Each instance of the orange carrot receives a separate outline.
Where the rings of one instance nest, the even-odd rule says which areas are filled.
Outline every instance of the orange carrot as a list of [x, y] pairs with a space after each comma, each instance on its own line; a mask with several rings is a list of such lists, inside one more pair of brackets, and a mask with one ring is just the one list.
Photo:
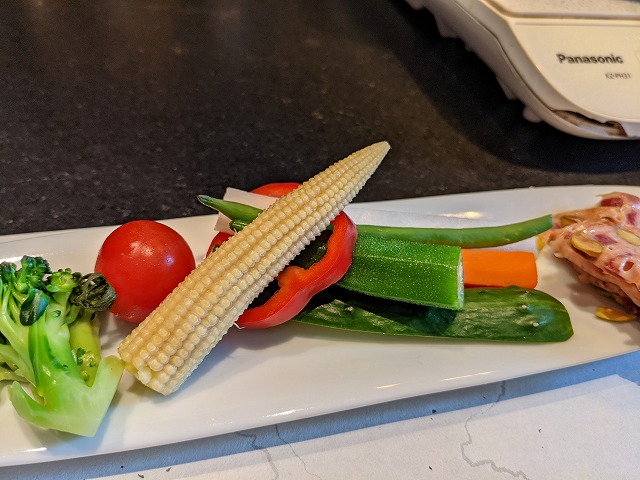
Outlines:
[[476, 249], [462, 249], [464, 281], [466, 287], [479, 286], [500, 287], [513, 285], [528, 288], [535, 288], [538, 279], [535, 255], [531, 252]]

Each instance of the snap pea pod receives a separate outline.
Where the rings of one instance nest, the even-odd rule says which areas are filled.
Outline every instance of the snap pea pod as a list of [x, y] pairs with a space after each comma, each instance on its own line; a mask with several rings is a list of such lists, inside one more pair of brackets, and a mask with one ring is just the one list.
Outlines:
[[[495, 226], [456, 228], [434, 228], [357, 225], [358, 233], [374, 235], [380, 237], [391, 238], [416, 242], [455, 246], [463, 248], [482, 248], [506, 245], [530, 238], [552, 228], [552, 218], [550, 214], [519, 222]], [[205, 205], [216, 210], [230, 218], [232, 222], [231, 227], [240, 229], [254, 219], [262, 210], [254, 207], [235, 202], [217, 199], [204, 195], [199, 195], [198, 200]]]
[[506, 245], [530, 238], [552, 228], [552, 216], [549, 214], [520, 222], [496, 226], [453, 228], [402, 227], [367, 225], [358, 225], [358, 232], [373, 235], [380, 237], [426, 243], [455, 246], [463, 248], [479, 248], [494, 247]]
[[490, 288], [465, 288], [465, 301], [462, 310], [454, 310], [422, 306], [370, 297], [336, 287], [332, 287], [316, 297], [310, 305], [293, 319], [298, 322], [346, 330], [393, 335], [467, 339], [509, 342], [563, 342], [574, 335], [569, 315], [562, 303], [544, 292], [518, 287]]

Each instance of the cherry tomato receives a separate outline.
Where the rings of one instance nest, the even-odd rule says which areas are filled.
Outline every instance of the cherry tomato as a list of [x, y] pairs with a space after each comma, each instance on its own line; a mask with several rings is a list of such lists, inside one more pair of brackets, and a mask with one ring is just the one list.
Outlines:
[[122, 225], [112, 232], [105, 240], [98, 254], [95, 271], [103, 274], [116, 290], [117, 297], [111, 311], [115, 316], [133, 323], [138, 323], [145, 319], [178, 284], [195, 268], [195, 259], [190, 247], [180, 234], [166, 225], [151, 220], [136, 220]]

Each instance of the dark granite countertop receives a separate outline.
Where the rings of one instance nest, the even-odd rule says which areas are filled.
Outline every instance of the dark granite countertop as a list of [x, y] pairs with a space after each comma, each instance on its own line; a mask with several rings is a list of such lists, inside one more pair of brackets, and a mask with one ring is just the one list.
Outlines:
[[357, 199], [365, 201], [533, 186], [589, 184], [640, 184], [640, 143], [591, 140], [566, 135], [543, 124], [530, 124], [522, 118], [520, 103], [507, 100], [489, 70], [459, 42], [440, 38], [428, 12], [414, 12], [403, 1], [177, 1], [27, 2], [3, 1], [0, 33], [0, 234], [117, 224], [137, 218], [169, 218], [209, 213], [194, 200], [197, 193], [221, 195], [225, 187], [251, 188], [268, 181], [303, 180], [351, 152], [383, 138], [392, 143], [392, 151]]

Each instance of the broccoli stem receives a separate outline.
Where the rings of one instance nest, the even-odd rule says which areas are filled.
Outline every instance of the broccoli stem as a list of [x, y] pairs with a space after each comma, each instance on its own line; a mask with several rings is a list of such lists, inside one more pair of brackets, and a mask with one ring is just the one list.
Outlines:
[[[35, 369], [34, 396], [29, 395], [19, 382], [14, 382], [9, 389], [10, 400], [18, 414], [26, 420], [41, 427], [87, 436], [95, 435], [114, 396], [124, 369], [124, 362], [113, 356], [106, 357], [98, 366], [93, 385], [89, 386], [79, 374], [79, 370], [73, 358], [71, 364], [66, 361], [72, 355], [62, 355], [66, 360], [56, 355], [56, 351], [63, 352], [64, 334], [52, 336], [47, 324], [52, 319], [48, 318], [34, 323], [29, 330], [29, 349]], [[69, 330], [62, 325], [61, 331]]]
[[88, 386], [92, 386], [95, 380], [96, 373], [101, 359], [101, 346], [99, 336], [99, 323], [94, 312], [84, 310], [80, 316], [69, 326], [70, 344], [73, 351], [83, 379]]
[[28, 331], [29, 327], [24, 326], [17, 322], [12, 321], [8, 313], [8, 307], [4, 302], [0, 312], [0, 331], [9, 343], [0, 345], [0, 362], [12, 368], [16, 374], [30, 382], [33, 382], [33, 371], [28, 351]]
[[25, 361], [11, 345], [0, 344], [0, 381], [5, 380], [14, 380], [27, 381], [33, 379], [28, 361]]
[[23, 377], [17, 374], [16, 371], [3, 365], [0, 365], [0, 381], [26, 381]]

